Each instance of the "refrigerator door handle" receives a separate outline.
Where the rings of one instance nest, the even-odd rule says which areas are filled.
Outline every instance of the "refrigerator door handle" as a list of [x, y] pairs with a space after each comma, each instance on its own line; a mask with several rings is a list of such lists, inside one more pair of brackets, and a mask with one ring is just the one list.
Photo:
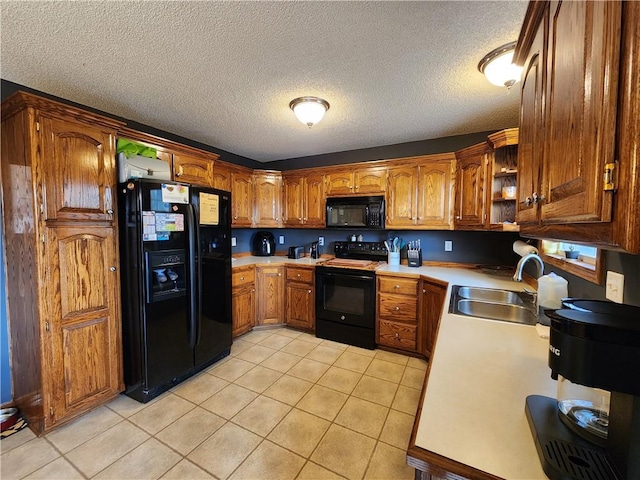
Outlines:
[[189, 300], [190, 307], [189, 316], [189, 347], [195, 348], [197, 341], [197, 331], [198, 313], [196, 296], [198, 292], [196, 278], [196, 246], [198, 245], [195, 241], [195, 237], [197, 229], [195, 223], [195, 217], [192, 204], [187, 204], [187, 226], [189, 242], [189, 287], [190, 291]]

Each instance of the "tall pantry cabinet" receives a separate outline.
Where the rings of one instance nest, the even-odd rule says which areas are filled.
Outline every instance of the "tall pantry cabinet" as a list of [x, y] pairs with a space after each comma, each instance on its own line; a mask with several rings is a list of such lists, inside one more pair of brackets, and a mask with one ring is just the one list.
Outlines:
[[119, 277], [115, 203], [115, 133], [122, 123], [22, 92], [17, 92], [2, 103], [2, 143], [1, 164], [6, 280], [11, 341], [11, 358], [14, 401], [36, 434], [41, 434], [112, 398], [124, 389], [122, 371]]

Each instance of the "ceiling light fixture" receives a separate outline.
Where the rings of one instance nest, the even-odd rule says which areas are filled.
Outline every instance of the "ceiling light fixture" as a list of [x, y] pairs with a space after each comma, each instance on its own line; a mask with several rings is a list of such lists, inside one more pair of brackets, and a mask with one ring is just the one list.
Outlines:
[[522, 68], [512, 63], [516, 42], [511, 42], [495, 49], [483, 57], [478, 66], [478, 70], [486, 76], [489, 82], [497, 86], [506, 86], [508, 89], [521, 79]]
[[329, 103], [323, 99], [311, 96], [305, 96], [296, 98], [290, 102], [289, 107], [292, 109], [299, 121], [311, 128], [315, 124], [321, 121], [329, 107]]

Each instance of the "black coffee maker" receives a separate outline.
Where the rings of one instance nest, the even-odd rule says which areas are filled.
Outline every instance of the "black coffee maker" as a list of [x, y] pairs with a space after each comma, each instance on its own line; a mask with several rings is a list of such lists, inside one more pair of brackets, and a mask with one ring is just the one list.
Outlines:
[[267, 231], [260, 231], [255, 234], [253, 238], [252, 245], [252, 251], [253, 255], [258, 256], [271, 256], [275, 255], [275, 239], [272, 233]]
[[[544, 472], [553, 480], [580, 479], [640, 479], [640, 307], [583, 299], [563, 299], [563, 309], [545, 311], [551, 322], [549, 352], [549, 363], [552, 378], [559, 380], [558, 399], [534, 395], [527, 397], [525, 410]], [[592, 398], [606, 398], [606, 401], [596, 402]]]

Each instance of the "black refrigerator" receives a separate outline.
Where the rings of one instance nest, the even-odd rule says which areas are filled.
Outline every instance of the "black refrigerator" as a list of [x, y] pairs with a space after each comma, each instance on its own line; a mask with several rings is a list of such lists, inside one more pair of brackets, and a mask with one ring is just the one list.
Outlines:
[[127, 395], [141, 402], [146, 402], [229, 354], [232, 340], [231, 285], [231, 209], [230, 192], [175, 183], [137, 179], [119, 184], [119, 214], [124, 373]]

